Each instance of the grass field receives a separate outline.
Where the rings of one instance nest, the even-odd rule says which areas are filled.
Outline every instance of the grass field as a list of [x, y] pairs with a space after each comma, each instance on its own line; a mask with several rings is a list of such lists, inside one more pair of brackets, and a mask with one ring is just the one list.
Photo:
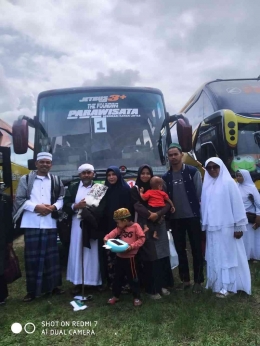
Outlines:
[[[23, 273], [23, 277], [10, 286], [10, 296], [5, 306], [0, 306], [0, 345], [41, 345], [45, 346], [68, 345], [97, 345], [104, 346], [117, 345], [121, 346], [136, 345], [162, 346], [175, 345], [235, 346], [260, 345], [260, 263], [250, 265], [253, 284], [253, 294], [249, 297], [243, 293], [224, 299], [217, 299], [210, 291], [206, 291], [201, 295], [196, 295], [190, 291], [180, 292], [172, 291], [171, 295], [157, 301], [152, 301], [144, 294], [142, 295], [143, 307], [132, 307], [132, 295], [123, 295], [120, 302], [113, 306], [107, 306], [106, 301], [111, 296], [111, 292], [107, 291], [100, 293], [89, 289], [87, 293], [95, 295], [93, 301], [88, 303], [88, 307], [85, 311], [74, 312], [70, 304], [72, 297], [69, 292], [71, 285], [64, 280], [63, 288], [67, 289], [64, 296], [42, 297], [30, 303], [23, 303], [22, 298], [26, 294], [25, 278], [23, 262], [23, 249], [22, 245], [16, 245], [16, 251], [19, 257]], [[23, 326], [29, 322], [34, 323], [36, 328], [35, 333], [27, 334], [24, 330], [19, 334], [12, 334], [10, 327], [15, 322], [19, 322]], [[46, 326], [46, 322], [52, 322], [55, 326]], [[31, 326], [27, 325], [27, 331], [32, 331]], [[87, 324], [81, 328], [80, 323]], [[177, 277], [177, 272], [173, 274]], [[67, 326], [63, 326], [66, 322]]]

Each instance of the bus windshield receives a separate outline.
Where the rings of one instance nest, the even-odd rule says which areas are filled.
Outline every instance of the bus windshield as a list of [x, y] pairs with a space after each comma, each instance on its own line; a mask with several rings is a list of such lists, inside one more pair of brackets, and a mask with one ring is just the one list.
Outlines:
[[260, 140], [258, 143], [257, 137], [260, 133], [260, 124], [256, 123], [242, 124], [240, 122], [238, 129], [238, 142], [236, 150], [236, 154], [232, 161], [231, 167], [234, 172], [239, 169], [245, 169], [251, 172], [255, 172], [260, 173]]
[[38, 143], [38, 151], [51, 151], [53, 155], [53, 164], [52, 171], [58, 172], [61, 177], [65, 178], [75, 174], [78, 166], [85, 162], [92, 163], [96, 169], [105, 169], [110, 165], [125, 166], [129, 169], [137, 169], [141, 164], [146, 163], [150, 165], [156, 170], [160, 169], [161, 164], [158, 152], [157, 143], [165, 116], [165, 111], [162, 96], [156, 93], [141, 91], [125, 91], [120, 89], [111, 91], [89, 90], [66, 92], [40, 96], [38, 107], [38, 117], [44, 131], [35, 136]]

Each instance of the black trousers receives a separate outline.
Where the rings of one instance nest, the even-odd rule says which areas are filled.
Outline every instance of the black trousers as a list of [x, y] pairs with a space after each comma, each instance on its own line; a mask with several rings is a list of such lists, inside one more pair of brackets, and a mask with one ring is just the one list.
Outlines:
[[181, 281], [185, 282], [189, 282], [190, 280], [188, 261], [186, 249], [186, 232], [187, 230], [193, 257], [194, 283], [201, 283], [204, 281], [203, 270], [203, 265], [202, 242], [202, 234], [200, 222], [200, 219], [196, 217], [193, 218], [188, 218], [171, 220], [171, 224], [172, 234], [174, 241], [175, 246], [179, 259], [179, 274]]
[[6, 281], [4, 275], [0, 275], [0, 302], [6, 301], [5, 300], [8, 296], [8, 289]]
[[143, 277], [145, 288], [146, 293], [153, 295], [158, 293], [162, 295], [162, 288], [170, 288], [174, 286], [174, 282], [173, 275], [171, 269], [170, 261], [169, 257], [164, 257], [166, 258], [159, 259], [152, 261], [143, 261]]
[[121, 293], [122, 287], [125, 281], [125, 277], [127, 277], [129, 285], [130, 285], [134, 298], [140, 298], [140, 288], [136, 267], [136, 262], [135, 257], [129, 258], [122, 258], [117, 256], [115, 266], [115, 278], [113, 284], [112, 290], [115, 297], [119, 298], [119, 297]]

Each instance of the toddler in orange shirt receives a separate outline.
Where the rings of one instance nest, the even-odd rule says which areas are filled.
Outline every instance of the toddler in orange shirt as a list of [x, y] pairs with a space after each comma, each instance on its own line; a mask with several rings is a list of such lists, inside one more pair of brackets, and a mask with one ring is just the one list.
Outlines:
[[[149, 211], [153, 212], [157, 212], [162, 209], [165, 205], [165, 201], [171, 205], [171, 213], [175, 213], [175, 209], [173, 203], [170, 199], [168, 195], [168, 194], [163, 191], [163, 180], [159, 177], [155, 176], [151, 178], [150, 183], [151, 189], [146, 191], [144, 194], [144, 188], [140, 188], [140, 196], [143, 201], [147, 201], [149, 207]], [[157, 221], [149, 224], [149, 228], [145, 223], [144, 228], [144, 232], [146, 232], [150, 229], [152, 228], [153, 232], [153, 237], [157, 239], [158, 239], [157, 228], [159, 224], [160, 220]]]

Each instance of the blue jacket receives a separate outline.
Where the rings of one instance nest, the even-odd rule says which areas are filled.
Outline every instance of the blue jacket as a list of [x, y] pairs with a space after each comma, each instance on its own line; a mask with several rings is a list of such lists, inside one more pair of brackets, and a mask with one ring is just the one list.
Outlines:
[[[189, 165], [183, 164], [182, 167], [181, 172], [186, 191], [194, 217], [200, 217], [200, 198], [202, 186], [202, 182], [200, 172], [194, 167]], [[166, 172], [162, 177], [166, 184], [168, 195], [173, 202], [173, 185], [172, 168]]]

